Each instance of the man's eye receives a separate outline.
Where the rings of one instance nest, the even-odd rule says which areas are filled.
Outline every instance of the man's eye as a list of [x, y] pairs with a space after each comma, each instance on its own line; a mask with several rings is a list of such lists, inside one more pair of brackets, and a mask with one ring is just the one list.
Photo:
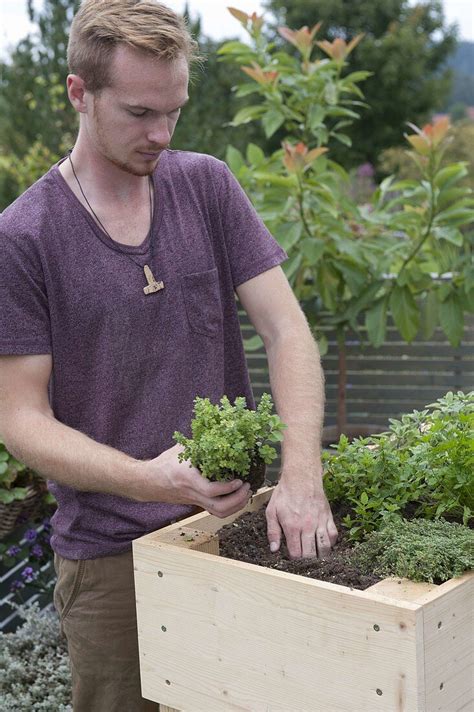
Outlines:
[[145, 111], [138, 113], [131, 111], [128, 112], [133, 116], [138, 117], [142, 117], [146, 115], [147, 113], [146, 109]]

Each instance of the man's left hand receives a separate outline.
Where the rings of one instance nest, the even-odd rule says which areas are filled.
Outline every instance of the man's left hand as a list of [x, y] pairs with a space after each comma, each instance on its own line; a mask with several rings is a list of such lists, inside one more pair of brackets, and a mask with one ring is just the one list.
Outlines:
[[317, 557], [322, 558], [328, 555], [332, 547], [336, 542], [338, 534], [333, 518], [330, 507], [323, 489], [321, 477], [308, 477], [294, 476], [283, 470], [280, 480], [273, 493], [266, 510], [268, 540], [270, 544], [271, 551], [275, 552], [280, 548], [282, 532], [284, 533], [289, 554], [292, 559]]

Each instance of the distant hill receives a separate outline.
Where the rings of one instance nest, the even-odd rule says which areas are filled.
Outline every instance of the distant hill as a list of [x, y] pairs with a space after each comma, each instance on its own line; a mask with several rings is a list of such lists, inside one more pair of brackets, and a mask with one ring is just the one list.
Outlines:
[[474, 106], [474, 42], [460, 41], [455, 52], [447, 62], [447, 66], [451, 68], [454, 74], [453, 81], [453, 90], [445, 108], [447, 112], [453, 105], [461, 103], [467, 106]]

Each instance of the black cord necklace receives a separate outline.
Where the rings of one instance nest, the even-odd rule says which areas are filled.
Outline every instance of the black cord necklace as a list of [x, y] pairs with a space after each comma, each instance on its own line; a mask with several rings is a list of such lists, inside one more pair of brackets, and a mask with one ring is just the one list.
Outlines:
[[[68, 154], [70, 163], [74, 176], [82, 195], [95, 219], [109, 239], [117, 246], [118, 251], [127, 257], [144, 271], [145, 276], [147, 280], [147, 285], [142, 289], [146, 295], [160, 291], [165, 288], [162, 281], [157, 282], [148, 264], [142, 265], [138, 262], [129, 254], [120, 248], [118, 243], [114, 241], [100, 220], [87, 199], [77, 175], [73, 164], [71, 155], [72, 149], [69, 149]], [[152, 238], [153, 218], [152, 181], [150, 176], [149, 183], [150, 219], [150, 262], [152, 261], [153, 253], [153, 242]]]

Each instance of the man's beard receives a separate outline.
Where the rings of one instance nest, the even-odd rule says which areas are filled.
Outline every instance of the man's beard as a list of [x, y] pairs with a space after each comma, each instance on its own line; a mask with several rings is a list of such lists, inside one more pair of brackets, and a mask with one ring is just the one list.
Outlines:
[[102, 128], [100, 116], [101, 111], [98, 106], [98, 97], [94, 96], [93, 103], [93, 121], [95, 128], [98, 141], [98, 147], [104, 157], [114, 165], [125, 172], [138, 177], [143, 177], [152, 175], [161, 156], [161, 153], [156, 162], [146, 162], [141, 170], [131, 163], [116, 157], [108, 150], [108, 145], [105, 139], [104, 132]]
[[114, 165], [120, 169], [134, 176], [143, 177], [147, 176], [152, 175], [158, 163], [160, 157], [158, 157], [156, 163], [152, 163], [144, 166], [141, 170], [134, 166], [130, 162], [122, 161], [112, 156], [105, 152], [105, 157]]

